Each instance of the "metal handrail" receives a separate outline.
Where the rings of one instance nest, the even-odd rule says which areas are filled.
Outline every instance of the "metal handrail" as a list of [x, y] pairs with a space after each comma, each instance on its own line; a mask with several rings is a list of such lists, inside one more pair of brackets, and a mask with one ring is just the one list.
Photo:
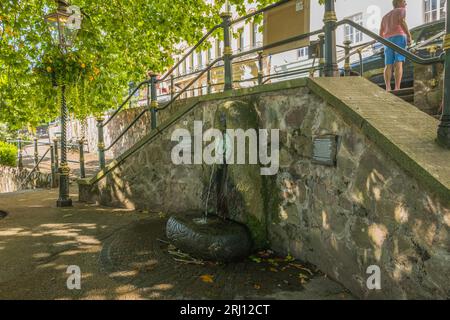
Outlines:
[[231, 59], [239, 58], [240, 57], [261, 51], [267, 50], [273, 48], [287, 44], [291, 42], [302, 40], [309, 37], [322, 33], [324, 31], [321, 29], [314, 31], [307, 33], [306, 33], [292, 37], [282, 40], [266, 45], [259, 47], [246, 51], [234, 54], [231, 57]]
[[432, 64], [443, 61], [443, 54], [437, 57], [427, 58], [422, 58], [406, 50], [387, 40], [375, 33], [369, 30], [355, 22], [349, 19], [344, 19], [336, 23], [336, 26], [347, 24], [351, 26], [388, 47], [396, 52], [401, 54], [417, 64], [426, 65]]
[[105, 148], [104, 151], [107, 151], [111, 149], [123, 136], [143, 115], [149, 110], [147, 109], [143, 109], [138, 115], [119, 135], [109, 146], [110, 147]]
[[35, 172], [39, 165], [43, 160], [47, 154], [51, 149], [52, 148], [48, 148], [47, 150], [38, 161], [30, 172], [21, 183], [20, 186], [21, 189], [25, 183], [27, 183], [28, 180], [34, 172]]
[[279, 73], [271, 75], [265, 76], [267, 78], [260, 84], [264, 84], [270, 80], [280, 78], [298, 75], [307, 73], [311, 73], [311, 71], [315, 72], [315, 71], [323, 69], [323, 68], [319, 66], [315, 66], [312, 68], [310, 67], [292, 70], [290, 70], [286, 72]]
[[197, 82], [200, 77], [213, 67], [216, 63], [223, 60], [223, 57], [219, 57], [214, 60], [204, 69], [187, 85], [180, 91], [166, 104], [162, 107], [157, 108], [158, 111], [163, 110], [167, 108], [175, 102], [175, 100], [188, 90], [190, 86]]
[[[198, 73], [203, 71], [205, 69], [198, 69], [196, 71], [178, 75], [178, 76], [173, 77], [173, 80], [176, 80], [184, 78], [198, 74]], [[244, 63], [252, 61], [258, 61], [258, 59], [256, 58], [250, 58], [248, 59], [247, 59], [239, 61], [239, 63]], [[158, 82], [167, 82], [171, 81], [171, 79], [167, 79], [161, 80], [163, 79], [158, 79]], [[213, 62], [214, 60], [215, 59], [211, 59], [209, 63]], [[209, 64], [206, 64], [206, 68], [208, 65]], [[216, 66], [219, 67], [221, 66]]]
[[438, 39], [444, 36], [446, 32], [444, 31], [443, 31], [420, 43], [416, 43], [411, 49], [418, 50], [424, 47]]
[[166, 72], [166, 74], [157, 81], [161, 82], [164, 81], [183, 61], [187, 59], [187, 57], [199, 47], [211, 34], [219, 28], [221, 27], [221, 24], [217, 24], [198, 41], [197, 44], [192, 47], [176, 64]]
[[[337, 63], [339, 63], [352, 56], [365, 49], [369, 46], [372, 45], [377, 42], [376, 40], [372, 40], [372, 41], [365, 43], [364, 44], [352, 47], [349, 49], [351, 50], [355, 49], [355, 50], [351, 52], [343, 57], [337, 60]], [[355, 48], [359, 48], [357, 49]]]
[[149, 80], [145, 80], [138, 84], [138, 85], [132, 92], [124, 101], [113, 113], [106, 121], [101, 124], [102, 127], [106, 126], [120, 111], [128, 102], [135, 94], [140, 88], [142, 85], [150, 83], [149, 82]]
[[[215, 31], [219, 28], [222, 27], [222, 23], [216, 25], [200, 39], [198, 43], [187, 52], [172, 68], [167, 71], [165, 75], [158, 80], [158, 82], [162, 82], [166, 80], [169, 75], [173, 73], [174, 70], [193, 52]], [[269, 10], [284, 4], [291, 0], [282, 0], [250, 13], [242, 17], [230, 21], [230, 26], [250, 18], [254, 16], [265, 12]], [[245, 51], [240, 54], [240, 56], [245, 55], [244, 53], [249, 51]], [[254, 50], [253, 48], [252, 52], [256, 52], [260, 49]]]

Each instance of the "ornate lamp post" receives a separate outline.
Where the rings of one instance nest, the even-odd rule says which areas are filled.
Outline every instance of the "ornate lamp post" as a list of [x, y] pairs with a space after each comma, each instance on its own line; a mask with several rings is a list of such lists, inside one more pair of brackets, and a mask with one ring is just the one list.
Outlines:
[[[58, 6], [56, 11], [45, 16], [45, 22], [48, 24], [52, 38], [56, 45], [58, 45], [62, 55], [66, 54], [68, 49], [72, 46], [81, 21], [74, 21], [74, 17], [81, 18], [81, 17], [72, 14], [68, 2], [64, 0], [55, 0]], [[65, 207], [72, 206], [72, 201], [69, 196], [69, 174], [70, 170], [67, 161], [67, 156], [66, 125], [68, 113], [65, 98], [65, 83], [60, 83], [61, 91], [61, 162], [59, 168], [59, 172], [60, 176], [59, 181], [59, 197], [57, 201], [57, 207]]]
[[339, 76], [337, 61], [336, 46], [336, 34], [335, 34], [337, 18], [336, 19], [335, 4], [335, 0], [325, 0], [325, 10], [323, 22], [324, 22], [324, 32], [325, 42], [324, 55], [325, 59], [324, 72], [325, 76], [328, 77]]

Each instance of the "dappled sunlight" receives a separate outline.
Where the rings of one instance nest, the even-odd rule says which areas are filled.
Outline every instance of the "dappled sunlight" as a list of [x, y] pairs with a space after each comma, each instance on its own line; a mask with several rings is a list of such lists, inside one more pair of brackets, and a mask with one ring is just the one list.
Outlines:
[[42, 252], [40, 253], [36, 253], [31, 256], [34, 258], [39, 259], [48, 258], [51, 254], [46, 252]]
[[411, 274], [413, 268], [412, 263], [408, 257], [409, 256], [403, 255], [399, 255], [395, 257], [394, 264], [394, 269], [392, 273], [394, 279], [398, 282], [404, 280], [405, 276]]
[[376, 259], [376, 260], [380, 261], [382, 253], [382, 247], [388, 235], [388, 233], [387, 229], [384, 225], [378, 224], [373, 224], [369, 226], [368, 231], [369, 236], [371, 240], [374, 245], [374, 255]]
[[279, 208], [279, 215], [278, 213], [280, 220], [284, 221], [288, 220], [288, 214], [283, 206], [280, 205]]
[[424, 242], [429, 246], [433, 245], [433, 241], [436, 233], [437, 226], [433, 223], [429, 224], [420, 219], [416, 219], [414, 220], [414, 224], [412, 227], [413, 231], [416, 235], [420, 235]]
[[447, 212], [444, 215], [444, 223], [448, 226], [446, 227], [450, 227], [450, 210], [445, 210]]
[[169, 290], [174, 288], [174, 285], [166, 283], [161, 283], [163, 284], [158, 284], [151, 287], [150, 290], [165, 291]]
[[408, 222], [409, 216], [409, 211], [405, 208], [403, 204], [399, 204], [395, 209], [395, 214], [394, 212], [396, 222], [403, 224], [407, 222]]
[[32, 232], [24, 229], [22, 228], [9, 228], [2, 230], [0, 228], [0, 237], [15, 236], [28, 236], [32, 235]]
[[[52, 262], [49, 262], [51, 263], [40, 264], [35, 268], [40, 269], [44, 269], [53, 268], [57, 270], [60, 266], [59, 267], [56, 263]], [[68, 268], [66, 267], [63, 269], [65, 270]]]
[[325, 210], [322, 210], [322, 227], [326, 230], [330, 230], [330, 226], [328, 222], [328, 218], [327, 213]]
[[129, 270], [127, 271], [120, 271], [114, 272], [109, 274], [109, 276], [115, 278], [132, 277], [137, 275], [138, 273], [138, 271], [136, 270]]

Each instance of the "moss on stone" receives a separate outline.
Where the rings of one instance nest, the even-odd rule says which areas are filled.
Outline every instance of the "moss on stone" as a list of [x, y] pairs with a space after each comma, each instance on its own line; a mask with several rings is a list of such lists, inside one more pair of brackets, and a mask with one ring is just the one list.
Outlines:
[[249, 230], [253, 240], [255, 249], [262, 249], [267, 247], [268, 245], [267, 230], [267, 226], [265, 222], [264, 223], [260, 221], [255, 217], [251, 215], [247, 215], [246, 220], [246, 224]]

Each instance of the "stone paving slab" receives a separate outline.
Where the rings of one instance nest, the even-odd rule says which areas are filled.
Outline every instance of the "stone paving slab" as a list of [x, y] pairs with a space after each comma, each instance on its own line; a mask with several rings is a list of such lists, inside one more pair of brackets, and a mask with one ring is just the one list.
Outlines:
[[369, 138], [385, 151], [405, 169], [417, 178], [429, 186], [450, 203], [450, 151], [441, 147], [435, 142], [439, 121], [399, 98], [383, 90], [371, 82], [361, 77], [342, 77], [338, 81], [334, 78], [320, 78], [308, 79], [308, 86], [317, 94], [340, 111], [344, 117], [356, 124]]
[[[347, 290], [312, 267], [313, 273], [303, 285], [298, 278], [299, 270], [291, 268], [285, 272], [278, 266], [276, 272], [265, 262], [257, 263], [249, 259], [239, 263], [224, 265], [207, 264], [199, 266], [176, 262], [168, 252], [165, 243], [158, 240], [164, 238], [165, 215], [86, 205], [74, 201], [74, 208], [56, 208], [57, 190], [33, 190], [0, 195], [0, 209], [9, 213], [5, 218], [0, 220], [0, 299], [209, 299], [354, 299]], [[68, 275], [66, 271], [69, 265], [78, 265], [82, 271], [81, 290], [68, 290], [66, 284]], [[213, 281], [207, 283], [201, 279], [201, 275], [209, 275]], [[76, 201], [76, 195], [72, 192], [71, 197]]]

